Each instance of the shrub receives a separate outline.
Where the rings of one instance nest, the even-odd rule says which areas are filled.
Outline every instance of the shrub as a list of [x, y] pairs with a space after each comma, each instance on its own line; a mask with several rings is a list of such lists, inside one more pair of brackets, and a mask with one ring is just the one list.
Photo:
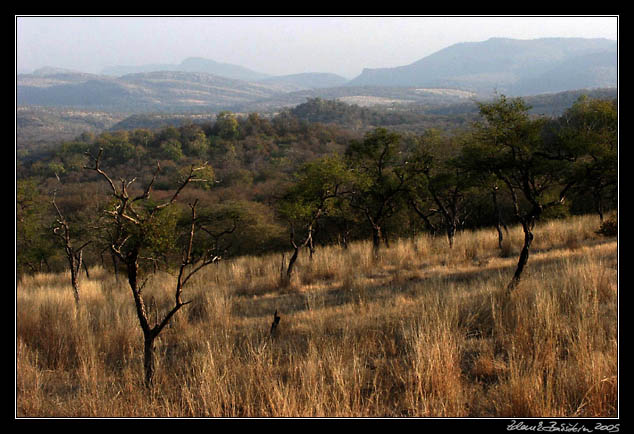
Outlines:
[[616, 214], [614, 214], [606, 219], [602, 222], [598, 231], [596, 232], [599, 234], [607, 237], [618, 236], [618, 220]]

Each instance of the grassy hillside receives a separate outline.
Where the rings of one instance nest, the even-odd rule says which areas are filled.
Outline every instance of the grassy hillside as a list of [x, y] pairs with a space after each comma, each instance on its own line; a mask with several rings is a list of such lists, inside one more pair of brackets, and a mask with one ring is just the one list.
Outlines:
[[35, 105], [59, 107], [71, 107], [84, 110], [141, 112], [208, 110], [220, 110], [278, 94], [279, 90], [274, 86], [226, 78], [204, 73], [172, 71], [159, 71], [124, 75], [120, 77], [111, 77], [92, 74], [57, 74], [45, 76], [29, 74], [21, 74], [17, 76], [17, 101], [19, 105]]
[[[617, 416], [617, 242], [597, 234], [598, 217], [587, 216], [539, 223], [525, 278], [509, 299], [501, 292], [511, 278], [522, 239], [521, 228], [512, 228], [505, 245], [499, 249], [495, 229], [459, 233], [451, 250], [444, 239], [425, 236], [393, 243], [374, 261], [370, 243], [356, 243], [346, 250], [335, 246], [318, 249], [312, 261], [302, 251], [295, 280], [288, 286], [279, 285], [280, 256], [243, 257], [213, 265], [197, 275], [184, 296], [194, 302], [184, 308], [159, 339], [157, 375], [152, 393], [143, 388], [142, 338], [129, 289], [123, 279], [100, 267], [90, 269], [90, 278], [82, 279], [82, 304], [76, 312], [68, 275], [40, 274], [17, 281], [17, 416], [182, 417], [194, 416], [289, 417], [596, 417]], [[175, 276], [159, 273], [150, 277], [145, 292], [151, 309], [165, 311], [172, 301]], [[275, 337], [268, 335], [274, 310], [282, 316]]]

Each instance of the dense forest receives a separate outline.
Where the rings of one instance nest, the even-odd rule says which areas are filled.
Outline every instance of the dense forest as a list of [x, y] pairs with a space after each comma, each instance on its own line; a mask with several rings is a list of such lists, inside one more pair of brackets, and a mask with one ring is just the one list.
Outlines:
[[[602, 219], [617, 206], [617, 100], [581, 97], [559, 116], [537, 116], [523, 99], [500, 98], [479, 105], [477, 114], [439, 114], [414, 128], [404, 128], [408, 114], [376, 111], [317, 98], [268, 118], [257, 113], [238, 115], [224, 110], [212, 121], [152, 129], [141, 128], [85, 134], [39, 150], [36, 156], [25, 151], [16, 161], [16, 265], [18, 274], [66, 269], [70, 261], [120, 268], [113, 247], [121, 227], [112, 223], [122, 205], [112, 193], [124, 191], [143, 225], [130, 229], [124, 242], [141, 246], [141, 264], [145, 267], [167, 267], [185, 249], [193, 222], [199, 228], [193, 254], [221, 259], [272, 252], [293, 252], [295, 259], [303, 247], [309, 254], [322, 245], [338, 243], [345, 247], [352, 240], [371, 239], [376, 250], [396, 239], [426, 232], [446, 237], [449, 249], [457, 230], [496, 226], [502, 243], [507, 225], [520, 223], [526, 231], [525, 249], [528, 253], [535, 221], [577, 214], [598, 213]], [[192, 223], [191, 205], [196, 203], [196, 213]], [[292, 273], [292, 259], [286, 272]]]

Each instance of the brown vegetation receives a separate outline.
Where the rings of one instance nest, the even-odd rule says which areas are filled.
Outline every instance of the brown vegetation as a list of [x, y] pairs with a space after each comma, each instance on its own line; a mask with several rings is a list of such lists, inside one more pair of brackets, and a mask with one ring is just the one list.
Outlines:
[[[393, 242], [374, 258], [371, 242], [351, 243], [346, 250], [337, 246], [317, 248], [311, 261], [306, 254], [298, 259], [291, 283], [280, 285], [280, 255], [240, 258], [211, 265], [191, 278], [185, 295], [191, 300], [156, 339], [156, 372], [150, 394], [143, 384], [143, 345], [134, 306], [125, 282], [103, 268], [93, 267], [82, 283], [82, 299], [76, 309], [67, 274], [39, 274], [23, 277], [17, 284], [16, 305], [17, 417], [547, 417], [613, 417], [617, 415], [618, 375], [617, 240], [597, 235], [598, 217], [588, 216], [536, 223], [532, 256], [519, 287], [509, 296], [504, 292], [523, 241], [522, 228], [512, 227], [501, 250], [495, 229], [459, 232], [450, 250], [444, 238], [425, 236]], [[151, 318], [171, 307], [177, 277], [157, 271], [146, 284], [147, 315]], [[273, 334], [270, 320], [280, 315]]]

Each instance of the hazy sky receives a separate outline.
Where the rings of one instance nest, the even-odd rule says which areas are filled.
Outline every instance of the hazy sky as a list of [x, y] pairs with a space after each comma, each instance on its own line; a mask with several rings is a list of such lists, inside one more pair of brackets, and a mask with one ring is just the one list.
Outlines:
[[99, 74], [106, 65], [176, 64], [188, 57], [202, 57], [225, 63], [237, 64], [259, 72], [278, 75], [306, 72], [332, 72], [348, 78], [356, 77], [364, 69], [407, 65], [455, 43], [483, 41], [492, 37], [527, 39], [546, 37], [573, 37], [617, 39], [618, 18], [614, 16], [529, 17], [523, 16], [497, 17], [456, 16], [346, 17], [319, 16], [305, 17], [243, 17], [63, 16], [16, 16], [16, 69], [18, 73], [30, 72], [45, 65]]

